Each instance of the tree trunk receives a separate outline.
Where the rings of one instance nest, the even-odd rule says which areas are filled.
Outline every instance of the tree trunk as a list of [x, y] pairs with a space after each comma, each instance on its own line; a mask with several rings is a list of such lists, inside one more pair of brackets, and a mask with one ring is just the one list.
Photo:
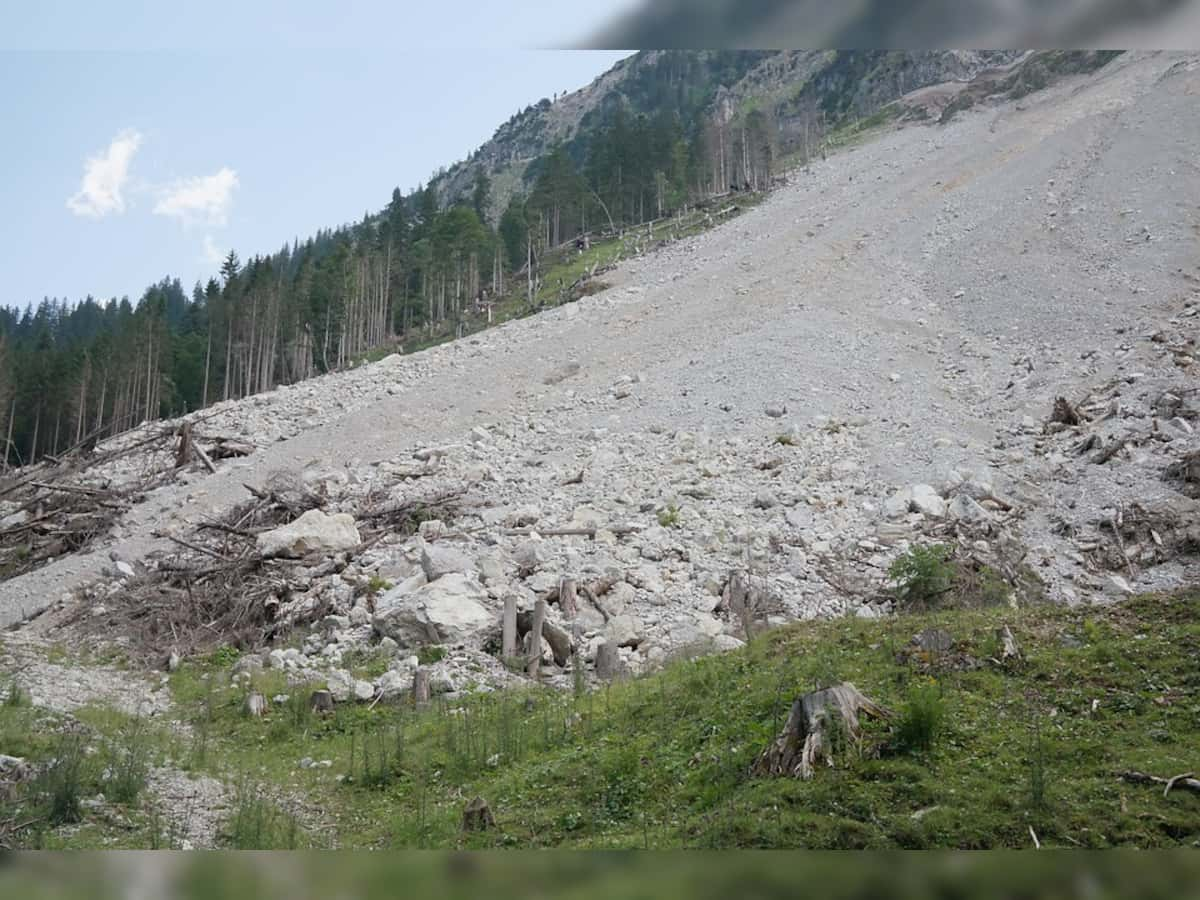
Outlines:
[[572, 621], [577, 615], [577, 590], [575, 578], [565, 577], [561, 578], [559, 589], [559, 607], [563, 617]]
[[603, 681], [611, 681], [619, 679], [624, 673], [624, 668], [619, 653], [619, 648], [615, 643], [606, 640], [598, 646], [595, 659], [595, 668], [597, 677]]
[[526, 657], [526, 671], [530, 678], [539, 678], [542, 653], [541, 643], [546, 611], [546, 601], [539, 599], [535, 604], [531, 627], [528, 637], [528, 645]]
[[510, 594], [505, 597], [502, 619], [502, 658], [506, 660], [515, 658], [517, 654], [517, 600], [515, 595]]
[[414, 705], [423, 706], [429, 703], [430, 697], [430, 677], [428, 667], [420, 666], [414, 675], [413, 690]]
[[327, 690], [316, 690], [311, 693], [309, 701], [310, 708], [313, 713], [322, 714], [328, 714], [334, 712], [334, 702], [331, 692]]

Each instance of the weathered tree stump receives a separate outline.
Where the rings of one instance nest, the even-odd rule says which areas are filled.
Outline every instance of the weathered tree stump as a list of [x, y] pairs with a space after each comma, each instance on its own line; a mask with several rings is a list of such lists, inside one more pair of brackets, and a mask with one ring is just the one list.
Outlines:
[[[568, 664], [572, 650], [572, 642], [571, 635], [564, 629], [547, 619], [543, 621], [541, 636], [550, 647], [555, 664], [563, 668]], [[532, 630], [534, 613], [526, 611], [518, 614], [517, 621], [517, 631], [526, 641], [525, 648], [529, 648], [529, 635]]]
[[624, 668], [617, 645], [610, 641], [604, 641], [598, 646], [595, 659], [595, 669], [597, 677], [604, 681], [613, 681], [619, 679], [624, 673]]
[[1065, 397], [1059, 396], [1054, 403], [1051, 418], [1051, 422], [1055, 422], [1070, 426], [1077, 426], [1081, 424], [1082, 418], [1075, 406], [1068, 401]]
[[314, 713], [319, 714], [331, 714], [334, 710], [334, 702], [333, 697], [330, 691], [321, 689], [313, 691], [310, 696], [309, 701], [310, 710]]
[[509, 594], [504, 598], [504, 608], [502, 616], [502, 658], [506, 660], [512, 659], [517, 656], [517, 599], [515, 595]]
[[421, 706], [428, 704], [430, 700], [430, 675], [427, 667], [421, 666], [416, 670], [413, 683], [413, 693], [414, 705]]
[[785, 726], [777, 738], [760, 755], [751, 768], [751, 775], [758, 776], [793, 777], [809, 779], [813, 776], [816, 763], [823, 759], [832, 767], [834, 755], [840, 735], [855, 741], [861, 736], [859, 713], [888, 719], [894, 714], [861, 694], [853, 684], [844, 681], [833, 686], [803, 695], [794, 701]]
[[562, 616], [569, 621], [574, 619], [577, 614], [577, 588], [576, 579], [565, 576], [560, 580], [559, 591], [559, 606]]
[[482, 797], [477, 796], [466, 805], [463, 813], [462, 828], [463, 832], [483, 832], [496, 827], [495, 819], [489, 805]]
[[256, 691], [250, 693], [245, 700], [244, 709], [247, 715], [258, 718], [266, 714], [268, 707], [268, 703], [266, 697], [261, 693]]
[[541, 641], [545, 622], [546, 610], [546, 604], [544, 600], [538, 600], [535, 605], [530, 631], [528, 637], [528, 644], [526, 658], [526, 671], [529, 677], [536, 679], [540, 674], [542, 651]]
[[1005, 624], [998, 628], [996, 633], [1001, 645], [1000, 662], [1018, 662], [1021, 658], [1021, 652], [1014, 635], [1008, 625]]

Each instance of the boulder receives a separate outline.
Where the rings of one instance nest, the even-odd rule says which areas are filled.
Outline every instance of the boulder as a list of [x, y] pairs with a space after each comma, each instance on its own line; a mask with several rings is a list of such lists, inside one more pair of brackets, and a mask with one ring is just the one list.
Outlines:
[[327, 689], [334, 700], [338, 702], [345, 702], [355, 693], [355, 680], [350, 673], [342, 669], [334, 669], [328, 673], [326, 680]]
[[257, 538], [257, 550], [265, 557], [300, 557], [316, 551], [329, 554], [354, 548], [361, 540], [353, 517], [344, 513], [328, 515], [320, 510], [313, 509], [307, 511], [291, 523], [261, 534]]
[[925, 484], [913, 485], [912, 492], [911, 509], [931, 518], [942, 518], [946, 511], [946, 504], [938, 492], [932, 486]]
[[475, 570], [474, 560], [467, 555], [451, 547], [436, 545], [427, 545], [422, 549], [421, 562], [422, 569], [426, 578], [430, 582], [434, 582], [446, 575], [453, 574], [465, 575]]
[[883, 502], [884, 517], [889, 520], [895, 520], [904, 517], [909, 511], [913, 499], [912, 488], [904, 488], [895, 492]]
[[483, 631], [496, 625], [498, 616], [488, 607], [488, 594], [474, 579], [461, 573], [451, 572], [412, 591], [391, 590], [376, 600], [375, 629], [381, 634], [409, 646], [433, 643], [461, 642], [477, 636]]
[[524, 571], [531, 572], [536, 570], [548, 560], [548, 554], [543, 542], [535, 540], [527, 540], [518, 545], [513, 552], [513, 557], [519, 567]]
[[609, 642], [619, 647], [636, 647], [642, 640], [643, 625], [639, 619], [633, 616], [623, 614], [610, 619], [606, 628], [606, 635]]
[[957, 494], [948, 505], [946, 513], [951, 520], [966, 522], [970, 524], [983, 524], [992, 520], [992, 514], [967, 494]]

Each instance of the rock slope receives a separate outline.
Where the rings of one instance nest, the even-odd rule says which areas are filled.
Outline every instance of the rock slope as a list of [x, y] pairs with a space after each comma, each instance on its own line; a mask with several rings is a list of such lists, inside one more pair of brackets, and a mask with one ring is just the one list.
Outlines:
[[[889, 562], [914, 541], [943, 540], [1034, 573], [1050, 600], [1095, 603], [1196, 578], [1200, 547], [1195, 491], [1198, 414], [1195, 326], [1200, 308], [1200, 179], [1193, 149], [1200, 140], [1200, 56], [1130, 53], [1091, 76], [1073, 78], [1019, 103], [968, 111], [948, 126], [908, 126], [796, 173], [767, 203], [722, 227], [622, 265], [605, 292], [473, 338], [218, 407], [203, 427], [251, 442], [256, 452], [156, 489], [124, 519], [110, 544], [0, 585], [0, 614], [5, 624], [57, 603], [111, 605], [129, 576], [169, 564], [203, 521], [220, 515], [283, 471], [322, 495], [325, 514], [354, 516], [381, 500], [406, 501], [439, 489], [462, 493], [450, 518], [423, 522], [418, 535], [387, 534], [329, 568], [303, 559], [281, 615], [320, 622], [301, 646], [269, 652], [264, 661], [363, 699], [409, 689], [422, 647], [439, 644], [447, 653], [433, 668], [434, 691], [461, 691], [517, 678], [499, 657], [501, 608], [514, 597], [525, 622], [538, 598], [551, 600], [542, 674], [566, 685], [573, 658], [638, 672], [676, 654], [735, 646], [756, 629], [799, 617], [888, 614], [885, 575]], [[392, 659], [387, 672], [366, 684], [349, 671], [348, 651], [380, 646]], [[582, 588], [575, 617], [561, 611], [564, 577]], [[1074, 415], [1054, 414], [1060, 396]]]

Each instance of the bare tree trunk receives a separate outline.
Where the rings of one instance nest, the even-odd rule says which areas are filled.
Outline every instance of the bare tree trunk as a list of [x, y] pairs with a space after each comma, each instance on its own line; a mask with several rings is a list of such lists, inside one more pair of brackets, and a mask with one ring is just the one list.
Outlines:
[[526, 658], [526, 672], [530, 677], [535, 679], [539, 678], [542, 653], [542, 633], [545, 621], [546, 609], [546, 604], [545, 600], [538, 599], [535, 604], [531, 627], [527, 637], [528, 644]]
[[517, 657], [517, 600], [515, 595], [510, 594], [505, 597], [502, 619], [502, 658], [506, 660]]

